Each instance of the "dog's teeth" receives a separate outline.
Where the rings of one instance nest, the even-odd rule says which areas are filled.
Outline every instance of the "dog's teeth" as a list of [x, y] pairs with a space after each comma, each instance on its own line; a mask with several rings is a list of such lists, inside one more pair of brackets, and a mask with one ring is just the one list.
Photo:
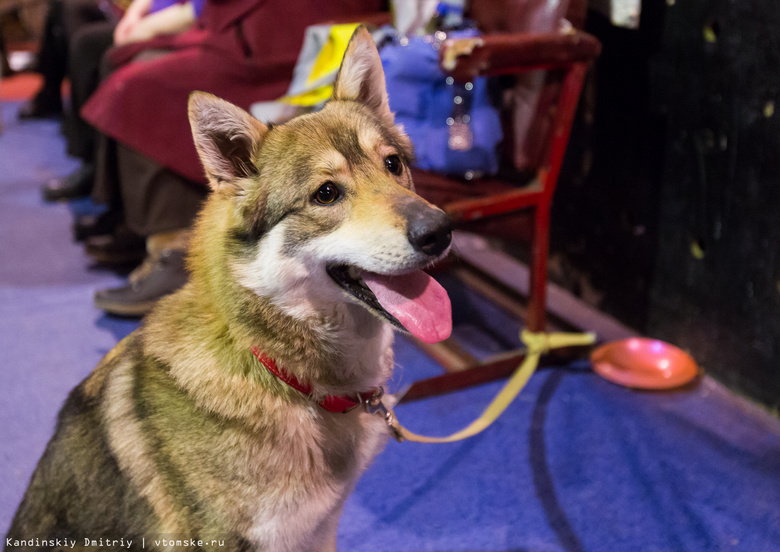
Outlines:
[[360, 278], [360, 274], [358, 270], [354, 267], [349, 267], [348, 272], [349, 277], [355, 280], [357, 280]]

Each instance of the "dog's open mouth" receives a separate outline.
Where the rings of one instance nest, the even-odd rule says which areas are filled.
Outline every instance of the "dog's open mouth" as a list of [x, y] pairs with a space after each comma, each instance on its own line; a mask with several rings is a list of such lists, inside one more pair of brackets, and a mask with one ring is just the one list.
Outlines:
[[327, 268], [328, 275], [341, 287], [372, 310], [386, 319], [398, 328], [408, 332], [424, 342], [431, 343], [439, 342], [449, 337], [452, 329], [451, 304], [446, 291], [429, 275], [420, 270], [400, 275], [384, 275], [366, 271], [345, 265], [334, 265]]

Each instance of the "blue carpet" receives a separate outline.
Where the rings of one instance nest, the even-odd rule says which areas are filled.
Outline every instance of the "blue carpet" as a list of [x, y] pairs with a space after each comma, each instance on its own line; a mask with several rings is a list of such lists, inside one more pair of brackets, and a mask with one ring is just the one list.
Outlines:
[[[668, 393], [640, 393], [620, 388], [594, 376], [585, 362], [539, 372], [503, 417], [484, 433], [465, 442], [446, 445], [390, 444], [361, 480], [345, 508], [339, 536], [341, 550], [381, 552], [545, 551], [718, 551], [773, 552], [780, 549], [780, 422], [729, 394], [708, 378], [692, 389]], [[56, 122], [17, 123], [15, 103], [1, 105], [5, 129], [0, 138], [0, 361], [0, 528], [4, 534], [36, 463], [52, 431], [56, 413], [68, 392], [120, 338], [136, 328], [136, 323], [104, 317], [91, 303], [93, 291], [122, 281], [115, 274], [91, 268], [80, 247], [72, 243], [69, 228], [74, 210], [89, 209], [90, 205], [44, 205], [38, 192], [42, 182], [76, 168], [66, 157]], [[480, 356], [512, 347], [519, 326], [498, 308], [443, 277], [454, 299], [457, 337], [471, 353]], [[465, 426], [500, 388], [500, 382], [399, 407], [397, 415], [413, 431], [441, 435]], [[440, 373], [438, 366], [402, 338], [396, 348], [398, 369], [391, 386], [398, 389], [417, 379]]]

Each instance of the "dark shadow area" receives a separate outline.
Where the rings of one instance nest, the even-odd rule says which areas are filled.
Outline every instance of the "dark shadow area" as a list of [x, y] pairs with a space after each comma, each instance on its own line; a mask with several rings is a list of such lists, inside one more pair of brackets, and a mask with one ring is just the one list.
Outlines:
[[415, 487], [408, 495], [406, 499], [381, 516], [380, 521], [391, 524], [397, 522], [404, 517], [407, 510], [417, 501], [429, 493], [436, 489], [436, 485], [432, 482], [433, 479], [440, 480], [448, 477], [458, 465], [470, 458], [475, 449], [480, 445], [481, 437], [476, 437], [464, 442], [458, 449], [433, 475]]
[[547, 407], [550, 402], [564, 375], [564, 371], [554, 370], [549, 375], [540, 392], [531, 416], [531, 423], [529, 435], [529, 454], [535, 493], [540, 502], [549, 525], [555, 533], [564, 549], [568, 552], [584, 552], [584, 548], [560, 503], [555, 489], [553, 477], [549, 469], [546, 450], [545, 426], [547, 415]]

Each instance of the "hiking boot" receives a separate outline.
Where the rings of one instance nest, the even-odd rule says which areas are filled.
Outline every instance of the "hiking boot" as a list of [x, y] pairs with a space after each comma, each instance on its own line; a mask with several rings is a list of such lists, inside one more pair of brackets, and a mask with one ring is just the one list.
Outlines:
[[166, 249], [155, 255], [149, 255], [142, 265], [130, 274], [128, 284], [122, 287], [97, 291], [94, 298], [94, 305], [110, 314], [127, 317], [141, 317], [150, 312], [159, 299], [181, 288], [186, 282], [188, 278], [185, 260], [186, 251]]

